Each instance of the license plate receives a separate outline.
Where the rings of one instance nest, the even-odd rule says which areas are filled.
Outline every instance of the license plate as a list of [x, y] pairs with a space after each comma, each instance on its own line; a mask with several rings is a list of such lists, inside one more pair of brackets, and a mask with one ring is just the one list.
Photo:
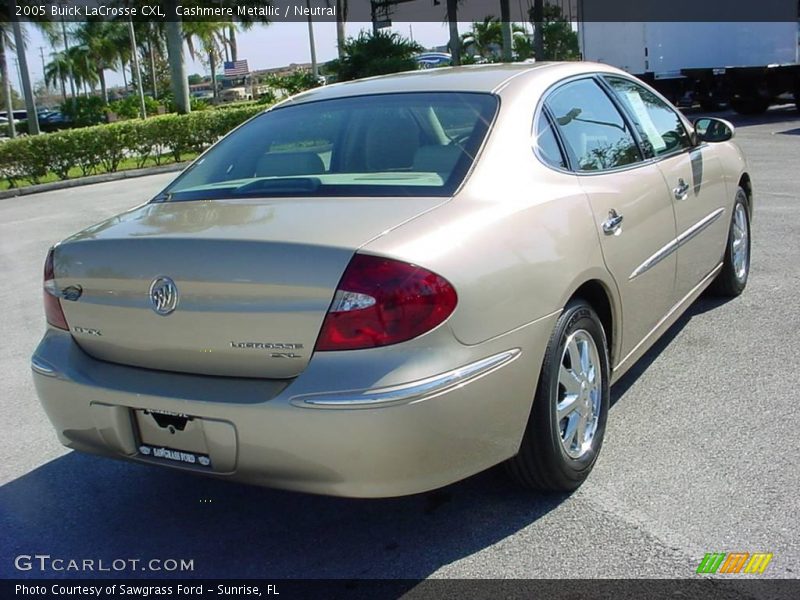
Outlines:
[[140, 444], [139, 449], [140, 454], [146, 457], [160, 459], [207, 468], [211, 468], [211, 461], [208, 455], [160, 446], [154, 446], [146, 444]]

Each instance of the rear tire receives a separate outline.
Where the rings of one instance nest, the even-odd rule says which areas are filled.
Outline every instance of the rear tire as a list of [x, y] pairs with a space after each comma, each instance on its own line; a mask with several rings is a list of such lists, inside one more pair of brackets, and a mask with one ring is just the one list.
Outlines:
[[745, 115], [756, 115], [765, 113], [768, 109], [770, 104], [769, 100], [757, 95], [737, 95], [732, 96], [730, 101], [730, 105], [738, 114]]
[[746, 287], [750, 269], [750, 214], [748, 208], [747, 196], [745, 190], [739, 187], [736, 195], [723, 262], [722, 269], [713, 282], [709, 289], [712, 294], [725, 297], [735, 297], [741, 294]]
[[524, 487], [546, 491], [567, 492], [577, 489], [591, 472], [602, 445], [610, 398], [610, 370], [606, 337], [600, 320], [590, 305], [581, 298], [570, 302], [560, 316], [547, 346], [530, 416], [518, 455], [509, 460], [506, 465], [511, 476]]

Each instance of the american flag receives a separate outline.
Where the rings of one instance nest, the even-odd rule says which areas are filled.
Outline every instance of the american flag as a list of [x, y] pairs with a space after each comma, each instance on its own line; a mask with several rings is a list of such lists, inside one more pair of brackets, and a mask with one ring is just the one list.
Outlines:
[[239, 60], [235, 61], [224, 61], [224, 75], [227, 77], [231, 77], [247, 75], [249, 71], [247, 60]]

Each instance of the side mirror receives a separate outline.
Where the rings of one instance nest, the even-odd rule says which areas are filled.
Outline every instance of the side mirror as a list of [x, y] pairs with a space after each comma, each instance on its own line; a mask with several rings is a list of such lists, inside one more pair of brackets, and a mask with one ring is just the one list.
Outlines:
[[713, 143], [724, 142], [732, 139], [735, 134], [735, 128], [731, 123], [725, 120], [711, 117], [703, 117], [694, 121], [695, 134], [699, 142], [706, 142]]

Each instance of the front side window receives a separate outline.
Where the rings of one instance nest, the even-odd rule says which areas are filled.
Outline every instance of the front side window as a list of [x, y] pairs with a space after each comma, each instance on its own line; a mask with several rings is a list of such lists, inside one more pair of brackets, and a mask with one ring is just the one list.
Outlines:
[[615, 77], [606, 77], [606, 80], [634, 118], [636, 126], [646, 146], [645, 151], [650, 156], [661, 156], [691, 147], [691, 140], [681, 120], [676, 111], [646, 88], [628, 79]]
[[159, 198], [163, 201], [199, 200], [245, 197], [293, 196], [400, 196], [451, 195], [463, 180], [494, 118], [499, 103], [494, 95], [473, 93], [401, 93], [334, 99], [280, 107], [258, 116], [222, 140], [163, 192]]
[[599, 171], [617, 168], [632, 164], [642, 159], [634, 138], [620, 113], [603, 90], [591, 79], [582, 79], [563, 85], [550, 94], [545, 103], [553, 116], [571, 155], [574, 168], [579, 171]]

